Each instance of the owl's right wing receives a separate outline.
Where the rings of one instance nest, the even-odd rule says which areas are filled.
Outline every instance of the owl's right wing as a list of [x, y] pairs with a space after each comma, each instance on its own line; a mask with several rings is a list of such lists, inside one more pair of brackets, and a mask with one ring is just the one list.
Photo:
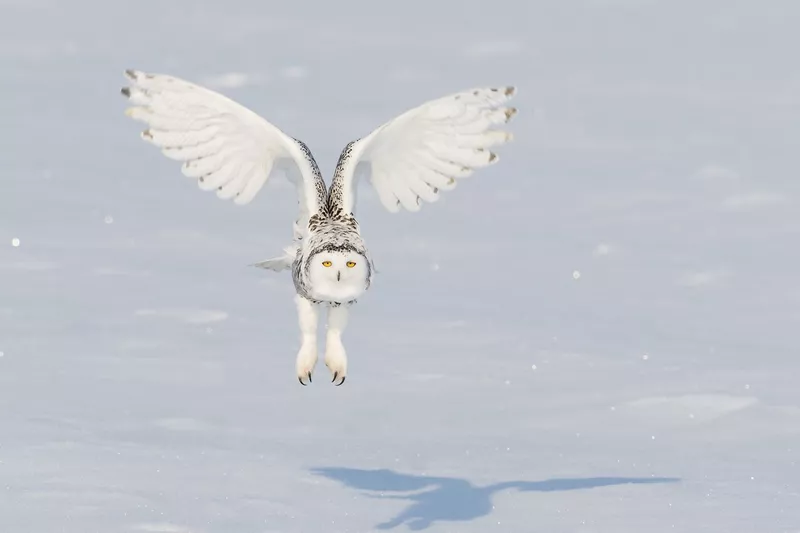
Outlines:
[[471, 175], [476, 169], [495, 164], [500, 158], [489, 148], [511, 141], [511, 133], [495, 128], [508, 122], [516, 113], [516, 108], [503, 106], [517, 93], [515, 87], [485, 87], [463, 91], [426, 102], [388, 121], [363, 138], [348, 144], [339, 158], [330, 192], [331, 201], [346, 212], [354, 213], [357, 185], [360, 175], [366, 175], [377, 192], [382, 205], [391, 212], [396, 212], [403, 208], [409, 211], [418, 211], [424, 202], [434, 202], [440, 197], [440, 192], [453, 189], [459, 179]]
[[125, 73], [132, 84], [121, 91], [135, 106], [125, 111], [128, 116], [147, 124], [148, 128], [141, 135], [143, 139], [157, 146], [167, 158], [183, 162], [182, 173], [188, 177], [196, 179], [201, 190], [214, 191], [220, 199], [232, 199], [239, 205], [248, 204], [261, 189], [276, 167], [283, 166], [287, 176], [296, 186], [300, 211], [299, 220], [305, 221], [325, 204], [327, 192], [316, 162], [305, 144], [289, 136], [254, 112], [218, 93], [175, 77], [127, 69]]

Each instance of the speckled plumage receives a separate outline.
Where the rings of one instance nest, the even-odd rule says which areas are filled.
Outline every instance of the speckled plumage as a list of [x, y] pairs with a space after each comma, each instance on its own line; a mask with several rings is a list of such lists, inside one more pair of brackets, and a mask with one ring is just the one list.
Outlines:
[[317, 211], [309, 216], [306, 232], [301, 232], [300, 238], [296, 240], [297, 251], [291, 265], [292, 277], [297, 294], [316, 304], [324, 304], [335, 307], [345, 304], [352, 305], [356, 300], [350, 300], [345, 302], [320, 300], [314, 297], [309, 276], [310, 260], [321, 251], [352, 251], [367, 258], [369, 275], [366, 280], [364, 291], [370, 287], [373, 268], [366, 246], [360, 234], [358, 224], [352, 213], [345, 213], [342, 207], [342, 180], [337, 178], [342, 167], [342, 161], [346, 162], [352, 142], [348, 144], [342, 154], [330, 188], [327, 188], [316, 161], [308, 147], [300, 140], [294, 139], [300, 146], [313, 175], [318, 207]]
[[121, 92], [134, 106], [126, 111], [129, 117], [149, 124], [141, 138], [159, 147], [165, 156], [183, 162], [181, 173], [197, 180], [198, 187], [241, 205], [251, 202], [277, 167], [281, 167], [297, 189], [299, 213], [294, 223], [293, 240], [281, 256], [256, 263], [259, 267], [275, 271], [291, 270], [295, 289], [302, 343], [295, 363], [299, 382], [309, 381], [317, 360], [316, 341], [319, 308], [328, 307], [325, 362], [333, 374], [333, 382], [343, 383], [347, 370], [347, 359], [340, 337], [347, 324], [347, 308], [371, 286], [374, 268], [354, 214], [358, 179], [356, 169], [364, 169], [383, 206], [390, 212], [419, 210], [423, 204], [436, 202], [444, 191], [453, 190], [461, 178], [471, 175], [476, 169], [495, 164], [499, 158], [490, 148], [510, 141], [511, 134], [493, 127], [506, 123], [517, 113], [515, 108], [501, 106], [516, 94], [513, 87], [478, 88], [438, 98], [404, 112], [366, 135], [345, 145], [328, 188], [311, 151], [303, 142], [288, 135], [252, 111], [218, 93], [173, 76], [128, 70], [125, 74], [132, 83]]
[[369, 288], [372, 278], [373, 266], [366, 246], [358, 230], [358, 225], [353, 215], [346, 215], [337, 209], [332, 215], [313, 215], [309, 223], [309, 234], [298, 248], [297, 254], [292, 264], [292, 277], [297, 294], [317, 304], [326, 304], [330, 306], [349, 305], [355, 303], [355, 299], [343, 302], [319, 300], [314, 297], [309, 277], [310, 261], [319, 253], [325, 251], [351, 251], [363, 256], [367, 260], [368, 276], [365, 280], [364, 291]]

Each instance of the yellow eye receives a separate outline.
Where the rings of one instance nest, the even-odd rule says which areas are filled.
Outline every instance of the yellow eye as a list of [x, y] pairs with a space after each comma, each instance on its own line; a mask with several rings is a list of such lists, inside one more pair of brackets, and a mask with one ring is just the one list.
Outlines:
[[331, 261], [323, 261], [322, 264], [325, 267], [331, 267], [332, 263]]
[[352, 261], [348, 261], [346, 264], [348, 268], [353, 268], [356, 264], [356, 263]]

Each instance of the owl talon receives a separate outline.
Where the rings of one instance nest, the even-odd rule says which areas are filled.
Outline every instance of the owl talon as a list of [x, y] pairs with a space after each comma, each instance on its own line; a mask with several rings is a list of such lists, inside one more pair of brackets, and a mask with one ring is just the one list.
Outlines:
[[301, 385], [306, 386], [307, 386], [306, 383], [304, 383], [301, 377], [298, 377], [298, 380]]

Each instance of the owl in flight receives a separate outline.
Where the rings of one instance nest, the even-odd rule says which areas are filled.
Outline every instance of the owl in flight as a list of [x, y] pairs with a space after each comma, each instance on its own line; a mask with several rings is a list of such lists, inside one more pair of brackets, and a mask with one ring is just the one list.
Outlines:
[[164, 156], [182, 162], [182, 174], [196, 180], [201, 190], [215, 191], [218, 197], [247, 205], [277, 168], [297, 187], [299, 214], [294, 223], [293, 241], [280, 256], [254, 264], [276, 272], [291, 270], [302, 342], [295, 361], [298, 380], [303, 385], [310, 381], [317, 362], [317, 326], [321, 307], [328, 307], [325, 360], [336, 385], [341, 385], [347, 376], [347, 357], [341, 338], [348, 320], [348, 309], [370, 286], [375, 269], [355, 217], [357, 178], [366, 176], [388, 212], [418, 211], [423, 202], [436, 202], [441, 192], [454, 189], [457, 180], [498, 161], [498, 156], [489, 148], [511, 141], [512, 134], [494, 128], [510, 121], [517, 109], [503, 105], [517, 93], [515, 87], [475, 88], [426, 102], [390, 120], [362, 138], [349, 143], [341, 153], [329, 188], [325, 183], [318, 166], [308, 147], [249, 109], [216, 92], [173, 76], [126, 70], [131, 86], [122, 88], [122, 94], [134, 105], [126, 110], [127, 115], [148, 125], [140, 137], [160, 148]]

